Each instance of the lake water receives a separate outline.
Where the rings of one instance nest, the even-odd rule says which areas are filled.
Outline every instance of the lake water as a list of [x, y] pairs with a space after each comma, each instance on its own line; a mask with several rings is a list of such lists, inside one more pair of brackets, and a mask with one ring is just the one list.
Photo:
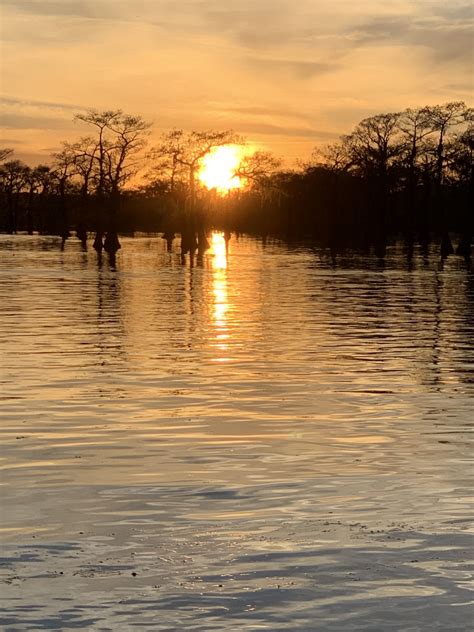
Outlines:
[[374, 630], [468, 630], [472, 614], [470, 503], [473, 479], [471, 430], [474, 422], [474, 276], [461, 259], [452, 256], [441, 266], [436, 255], [416, 252], [409, 264], [401, 248], [389, 248], [383, 265], [371, 256], [339, 255], [334, 261], [327, 251], [232, 237], [226, 250], [222, 235], [214, 234], [213, 247], [195, 267], [180, 262], [178, 243], [170, 254], [162, 238], [124, 238], [114, 266], [71, 238], [62, 252], [58, 238], [0, 235], [0, 276], [2, 550], [0, 622], [5, 630]]

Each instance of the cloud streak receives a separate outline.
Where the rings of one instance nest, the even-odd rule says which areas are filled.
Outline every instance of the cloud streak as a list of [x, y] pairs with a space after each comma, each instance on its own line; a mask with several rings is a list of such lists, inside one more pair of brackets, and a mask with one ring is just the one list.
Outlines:
[[[399, 45], [416, 49], [421, 47], [427, 50], [435, 62], [444, 64], [459, 63], [467, 66], [472, 65], [473, 57], [473, 31], [474, 21], [472, 17], [468, 20], [464, 9], [459, 8], [457, 12], [444, 11], [441, 16], [431, 15], [414, 19], [396, 16], [392, 17], [376, 18], [361, 24], [347, 33], [354, 47], [369, 45], [375, 47], [382, 45]], [[454, 13], [456, 17], [452, 21], [446, 17]]]
[[339, 66], [338, 64], [322, 62], [316, 62], [301, 60], [272, 59], [252, 57], [246, 57], [245, 61], [249, 68], [257, 72], [266, 75], [291, 75], [298, 79], [306, 80], [336, 70]]
[[82, 110], [87, 109], [85, 106], [68, 103], [60, 103], [56, 102], [22, 98], [17, 98], [8, 96], [0, 97], [0, 105], [11, 106], [15, 107], [30, 106], [37, 108], [44, 108], [58, 110]]

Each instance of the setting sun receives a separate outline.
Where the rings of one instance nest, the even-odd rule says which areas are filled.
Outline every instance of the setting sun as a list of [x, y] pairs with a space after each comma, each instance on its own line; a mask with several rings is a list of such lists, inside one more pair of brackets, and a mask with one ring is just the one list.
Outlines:
[[216, 148], [204, 157], [199, 175], [199, 180], [209, 189], [215, 189], [220, 193], [226, 193], [230, 190], [242, 187], [242, 180], [234, 174], [239, 165], [241, 158], [241, 149], [235, 145], [224, 145]]

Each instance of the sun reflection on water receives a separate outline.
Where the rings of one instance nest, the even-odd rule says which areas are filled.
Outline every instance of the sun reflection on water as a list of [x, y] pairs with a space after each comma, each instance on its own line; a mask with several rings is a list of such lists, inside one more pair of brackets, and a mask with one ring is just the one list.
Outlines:
[[210, 252], [213, 256], [212, 263], [212, 268], [215, 270], [225, 270], [227, 267], [227, 246], [225, 237], [224, 233], [216, 231], [212, 233], [211, 242], [211, 247]]
[[214, 361], [223, 362], [230, 361], [226, 354], [229, 346], [228, 342], [229, 338], [228, 319], [229, 304], [227, 280], [227, 246], [224, 234], [219, 232], [213, 232], [211, 239], [211, 248], [210, 250], [213, 274], [212, 281], [213, 309], [213, 319], [215, 327], [215, 331], [216, 347], [219, 351], [219, 357]]

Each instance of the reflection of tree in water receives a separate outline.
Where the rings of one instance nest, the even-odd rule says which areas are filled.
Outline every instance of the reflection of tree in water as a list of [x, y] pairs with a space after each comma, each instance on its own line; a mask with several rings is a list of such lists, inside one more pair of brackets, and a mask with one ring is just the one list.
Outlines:
[[459, 317], [457, 321], [459, 329], [458, 335], [460, 343], [459, 347], [461, 350], [460, 357], [460, 361], [465, 367], [464, 372], [458, 369], [458, 373], [460, 381], [467, 384], [474, 384], [474, 374], [472, 350], [468, 345], [470, 341], [474, 340], [474, 275], [472, 271], [466, 274], [462, 287], [463, 292], [460, 297], [458, 308]]
[[437, 273], [435, 279], [433, 286], [433, 325], [432, 332], [431, 355], [430, 362], [425, 364], [425, 369], [428, 380], [427, 384], [437, 388], [434, 390], [440, 390], [442, 383], [442, 377], [440, 365], [440, 357], [442, 353], [441, 349], [442, 339], [441, 317], [442, 311], [442, 298], [444, 282], [440, 274]]
[[[423, 297], [419, 297], [413, 308], [419, 324], [419, 335], [425, 334], [428, 340], [426, 347], [427, 352], [416, 359], [417, 371], [422, 383], [439, 391], [443, 390], [454, 384], [453, 380], [454, 374], [457, 381], [468, 383], [472, 382], [472, 378], [469, 374], [469, 358], [465, 356], [467, 348], [466, 341], [472, 340], [474, 335], [474, 279], [469, 270], [465, 276], [458, 270], [440, 270], [435, 273], [434, 281], [430, 284], [430, 291], [427, 296], [425, 287]], [[420, 301], [426, 298], [431, 318], [427, 317], [426, 311]]]
[[183, 345], [191, 351], [205, 346], [217, 339], [217, 346], [222, 349], [223, 341], [227, 336], [227, 318], [226, 314], [228, 309], [227, 279], [226, 270], [227, 266], [228, 246], [230, 235], [219, 232], [213, 232], [206, 236], [210, 247], [205, 255], [192, 256], [192, 253], [182, 261], [182, 272], [183, 292], [172, 300], [176, 303], [182, 302], [185, 316], [183, 328], [183, 340], [178, 342], [179, 347]]
[[[111, 272], [115, 272], [117, 269], [117, 265], [116, 252], [111, 252], [107, 254], [106, 261]], [[99, 270], [103, 268], [104, 264], [104, 257], [102, 251], [97, 251], [97, 266]]]
[[196, 321], [196, 307], [194, 294], [195, 292], [195, 278], [193, 266], [193, 258], [191, 255], [190, 260], [190, 267], [183, 268], [184, 274], [184, 305], [186, 317], [185, 324], [185, 339], [184, 343], [187, 348], [191, 350], [195, 339]]
[[97, 367], [100, 367], [99, 378], [97, 385], [101, 397], [114, 396], [119, 398], [122, 390], [117, 385], [100, 379], [113, 377], [114, 373], [118, 373], [126, 362], [126, 353], [124, 349], [124, 344], [126, 333], [124, 321], [122, 288], [120, 279], [113, 270], [107, 271], [99, 268], [97, 272], [96, 291], [96, 331], [95, 340]]
[[166, 242], [166, 246], [167, 252], [172, 252], [174, 237], [175, 239], [175, 233], [170, 231], [168, 232], [163, 233], [162, 237]]
[[[325, 329], [329, 340], [337, 335], [338, 356], [332, 360], [344, 363], [345, 369], [351, 375], [359, 360], [364, 359], [364, 370], [394, 371], [395, 379], [405, 380], [403, 374], [433, 390], [445, 390], [455, 385], [454, 379], [466, 382], [472, 381], [467, 370], [462, 369], [467, 360], [462, 350], [474, 336], [474, 279], [472, 273], [466, 270], [463, 263], [452, 260], [446, 269], [429, 272], [418, 254], [406, 265], [407, 250], [391, 251], [385, 271], [375, 272], [376, 260], [374, 256], [365, 257], [359, 252], [340, 254], [333, 260], [328, 250], [316, 249], [314, 268], [323, 270], [332, 269], [335, 276], [316, 275], [313, 298], [324, 305], [324, 320], [320, 320], [320, 326]], [[428, 263], [431, 269], [437, 265], [439, 252], [432, 252]], [[344, 361], [350, 357], [356, 364], [352, 366]]]

